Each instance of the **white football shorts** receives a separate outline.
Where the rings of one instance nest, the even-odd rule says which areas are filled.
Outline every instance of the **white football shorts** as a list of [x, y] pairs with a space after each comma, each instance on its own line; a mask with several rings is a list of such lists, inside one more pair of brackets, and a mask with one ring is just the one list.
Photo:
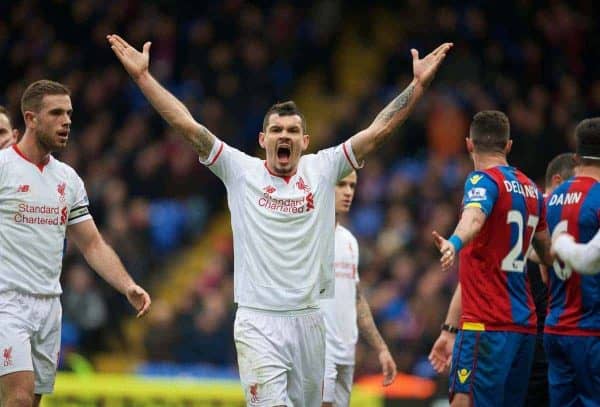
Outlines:
[[33, 296], [13, 291], [0, 292], [0, 376], [21, 371], [33, 371], [35, 379], [35, 394], [42, 394], [53, 393], [60, 348], [62, 307], [58, 296], [46, 297]]
[[336, 407], [348, 407], [350, 403], [350, 398], [353, 381], [354, 365], [349, 365], [337, 364], [329, 359], [326, 359], [325, 368], [325, 374], [323, 390], [323, 402], [331, 403]]
[[243, 307], [239, 307], [236, 314], [234, 333], [240, 377], [248, 406], [257, 407], [287, 406], [292, 407], [320, 407], [322, 402], [322, 389], [324, 373], [325, 349], [325, 329], [322, 314], [318, 309], [289, 313], [281, 313], [257, 310]]

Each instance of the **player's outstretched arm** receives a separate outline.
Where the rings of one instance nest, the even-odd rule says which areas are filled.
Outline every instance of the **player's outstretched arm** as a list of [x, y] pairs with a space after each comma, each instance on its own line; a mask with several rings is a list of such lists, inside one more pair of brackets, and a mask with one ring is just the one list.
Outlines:
[[146, 42], [141, 53], [119, 36], [113, 34], [106, 36], [111, 48], [126, 70], [158, 113], [176, 130], [182, 134], [196, 149], [201, 159], [207, 159], [214, 145], [215, 137], [206, 127], [195, 121], [188, 109], [173, 95], [164, 88], [149, 72], [149, 61], [151, 42]]
[[469, 243], [479, 232], [485, 223], [486, 215], [481, 209], [474, 207], [465, 207], [462, 213], [461, 218], [452, 236], [448, 239], [443, 238], [438, 232], [433, 231], [434, 242], [442, 255], [440, 260], [443, 270], [445, 271], [451, 268], [455, 261], [457, 252], [465, 245]]
[[446, 319], [439, 336], [432, 348], [428, 358], [434, 369], [439, 375], [450, 367], [453, 349], [456, 337], [457, 330], [462, 312], [462, 292], [460, 282], [457, 287], [450, 303]]
[[151, 302], [150, 297], [146, 291], [135, 283], [131, 277], [126, 271], [122, 263], [114, 250], [104, 241], [92, 219], [69, 226], [67, 230], [68, 239], [74, 242], [84, 256], [89, 265], [106, 281], [119, 292], [125, 295], [133, 307], [138, 311], [137, 317], [141, 317], [148, 312]]
[[448, 52], [452, 47], [453, 43], [445, 43], [420, 60], [418, 50], [411, 49], [413, 64], [413, 79], [409, 86], [385, 107], [376, 117], [369, 127], [352, 136], [351, 141], [352, 149], [358, 161], [362, 161], [366, 156], [378, 148], [388, 139], [395, 129], [403, 123], [425, 91]]
[[600, 273], [600, 231], [598, 231], [594, 237], [586, 244], [576, 243], [573, 237], [566, 233], [559, 234], [552, 244], [552, 252], [561, 260], [571, 268], [581, 274], [596, 274]]
[[384, 378], [383, 385], [388, 387], [394, 380], [397, 373], [397, 367], [386, 344], [376, 326], [368, 303], [360, 291], [359, 287], [357, 287], [357, 320], [360, 334], [362, 335], [369, 345], [373, 347], [378, 353], [379, 361], [381, 365]]

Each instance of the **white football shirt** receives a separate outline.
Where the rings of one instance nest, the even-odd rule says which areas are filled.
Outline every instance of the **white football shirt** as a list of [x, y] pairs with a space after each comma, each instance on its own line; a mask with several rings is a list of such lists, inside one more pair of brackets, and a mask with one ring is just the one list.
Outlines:
[[61, 295], [60, 278], [66, 230], [67, 226], [90, 219], [88, 200], [83, 182], [72, 168], [51, 156], [47, 164], [39, 166], [27, 160], [15, 145], [0, 152], [0, 292], [14, 290], [33, 295]]
[[333, 296], [333, 277], [335, 210], [334, 188], [338, 180], [346, 176], [354, 167], [359, 168], [349, 142], [301, 157], [295, 175], [288, 177], [281, 177], [270, 173], [264, 160], [247, 155], [217, 139], [207, 160], [202, 162], [223, 181], [226, 187], [234, 240], [234, 291], [235, 301], [242, 306], [274, 311], [291, 311], [319, 307], [319, 299]]
[[324, 317], [326, 329], [326, 358], [336, 364], [349, 365], [354, 365], [355, 357], [355, 349], [358, 338], [356, 298], [357, 294], [359, 250], [357, 241], [350, 231], [339, 225], [335, 228], [335, 260], [334, 264], [335, 276], [335, 295], [333, 299], [321, 300], [321, 307]]

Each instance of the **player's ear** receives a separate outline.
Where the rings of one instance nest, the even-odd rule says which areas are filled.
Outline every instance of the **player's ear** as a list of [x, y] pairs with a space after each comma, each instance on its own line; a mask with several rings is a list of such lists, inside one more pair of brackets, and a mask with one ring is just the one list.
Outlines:
[[466, 146], [468, 153], [473, 153], [474, 149], [474, 145], [472, 140], [470, 137], [466, 137], [465, 142], [466, 142]]
[[26, 127], [35, 128], [37, 124], [37, 120], [36, 115], [34, 112], [30, 111], [25, 111], [24, 115], [24, 119]]
[[265, 149], [265, 134], [264, 132], [260, 132], [259, 135], [259, 139], [258, 139], [260, 147], [264, 149]]
[[507, 155], [510, 153], [512, 147], [512, 143], [513, 143], [512, 139], [509, 139], [507, 142], [505, 149], [506, 156]]
[[308, 148], [310, 140], [310, 136], [308, 134], [304, 134], [303, 136], [302, 143], [302, 151], [304, 152]]

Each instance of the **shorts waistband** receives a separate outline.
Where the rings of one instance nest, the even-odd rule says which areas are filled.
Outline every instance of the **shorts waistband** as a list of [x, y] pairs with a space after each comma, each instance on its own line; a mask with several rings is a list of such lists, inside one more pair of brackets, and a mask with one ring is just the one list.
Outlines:
[[245, 306], [238, 306], [238, 311], [244, 311], [269, 315], [278, 317], [282, 317], [299, 316], [308, 315], [316, 313], [320, 311], [320, 307], [312, 307], [296, 310], [287, 310], [283, 311], [262, 309]]

